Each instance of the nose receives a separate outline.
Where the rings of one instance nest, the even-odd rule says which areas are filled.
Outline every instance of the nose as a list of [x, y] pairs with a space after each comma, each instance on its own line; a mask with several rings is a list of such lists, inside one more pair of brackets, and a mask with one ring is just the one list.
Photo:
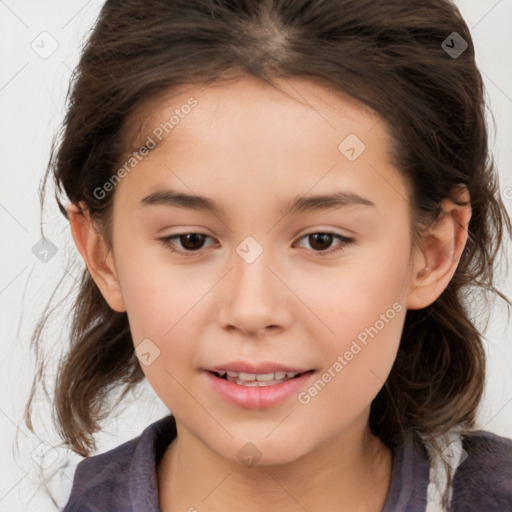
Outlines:
[[270, 251], [264, 251], [252, 261], [241, 253], [235, 253], [232, 259], [232, 269], [225, 278], [222, 288], [222, 302], [219, 312], [219, 322], [224, 329], [240, 332], [247, 336], [267, 335], [271, 332], [277, 332], [286, 328], [291, 321], [290, 300], [293, 295], [284, 282], [283, 276], [279, 276], [280, 272], [276, 265], [271, 262], [269, 256]]

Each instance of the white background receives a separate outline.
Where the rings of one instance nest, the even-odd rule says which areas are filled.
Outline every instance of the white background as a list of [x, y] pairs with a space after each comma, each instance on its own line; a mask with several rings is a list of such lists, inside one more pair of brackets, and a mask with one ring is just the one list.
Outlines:
[[[58, 248], [57, 254], [45, 264], [35, 257], [31, 248], [41, 239], [38, 187], [48, 159], [52, 138], [64, 115], [64, 102], [71, 71], [77, 63], [81, 45], [102, 4], [100, 0], [34, 1], [0, 0], [0, 173], [0, 319], [1, 337], [0, 376], [0, 512], [58, 511], [40, 486], [40, 463], [50, 471], [70, 461], [66, 469], [57, 475], [53, 488], [59, 506], [63, 506], [70, 491], [74, 467], [79, 458], [58, 447], [58, 437], [52, 432], [48, 414], [46, 421], [37, 423], [37, 435], [32, 434], [22, 422], [22, 416], [34, 369], [34, 359], [29, 347], [30, 335], [64, 269], [69, 255], [77, 255], [65, 220], [57, 210], [51, 195], [43, 221], [45, 234]], [[505, 189], [512, 186], [512, 69], [510, 57], [512, 46], [512, 0], [459, 0], [457, 3], [473, 34], [478, 63], [484, 77], [490, 106], [496, 121], [496, 131], [490, 130], [491, 143], [500, 171], [502, 192], [508, 209], [512, 212], [512, 194], [505, 194]], [[505, 307], [498, 303], [486, 332], [486, 347], [489, 354], [487, 388], [480, 415], [480, 427], [512, 438], [512, 323], [508, 320]], [[164, 415], [167, 411], [146, 385], [137, 400], [124, 410], [117, 421], [109, 422], [99, 440], [99, 451], [104, 451], [139, 434], [145, 426]], [[57, 347], [65, 341], [65, 315], [59, 313], [46, 334]], [[56, 43], [58, 49], [46, 59], [41, 58], [30, 45], [39, 43], [43, 36], [47, 52]], [[80, 275], [80, 262], [66, 274], [65, 292]], [[499, 286], [503, 292], [512, 297], [511, 276]], [[49, 408], [47, 403], [40, 402], [43, 415]], [[64, 293], [63, 302], [69, 305], [71, 298]], [[47, 31], [56, 42], [40, 33]], [[17, 452], [14, 446], [16, 434], [19, 442]]]

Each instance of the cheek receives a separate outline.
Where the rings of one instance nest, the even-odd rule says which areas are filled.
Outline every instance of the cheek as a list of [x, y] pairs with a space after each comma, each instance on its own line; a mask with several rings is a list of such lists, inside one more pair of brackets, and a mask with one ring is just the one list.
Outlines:
[[[293, 283], [293, 290], [308, 310], [305, 318], [310, 318], [305, 324], [312, 339], [320, 337], [328, 344], [337, 349], [343, 349], [345, 344], [359, 336], [364, 343], [365, 333], [375, 327], [382, 336], [400, 337], [401, 331], [400, 320], [396, 319], [398, 313], [405, 309], [408, 274], [408, 255], [407, 248], [393, 250], [387, 247], [374, 247], [364, 251], [354, 252], [355, 256], [350, 255], [336, 267], [317, 268], [314, 272], [302, 272], [299, 281]], [[399, 326], [393, 330], [388, 326], [392, 323]]]
[[[407, 280], [408, 249], [405, 244], [401, 249], [395, 245], [396, 250], [383, 246], [376, 257], [372, 250], [334, 271], [330, 270], [312, 276], [301, 284], [302, 297], [312, 311], [317, 312], [319, 320], [308, 322], [309, 334], [323, 356], [324, 367], [318, 383], [304, 395], [304, 402], [315, 401], [318, 405], [317, 413], [331, 419], [338, 414], [349, 413], [354, 414], [369, 405], [386, 380], [396, 357], [406, 312], [404, 291]], [[329, 404], [335, 404], [333, 410]]]
[[181, 317], [184, 321], [189, 309], [192, 315], [193, 302], [198, 300], [201, 285], [191, 280], [190, 275], [181, 267], [172, 264], [165, 260], [165, 249], [160, 247], [157, 242], [145, 240], [141, 237], [133, 243], [134, 249], [129, 251], [129, 257], [120, 258], [117, 263], [118, 275], [135, 345], [145, 338], [166, 339], [179, 322]]
[[329, 430], [333, 436], [341, 428], [348, 427], [352, 421], [370, 407], [371, 403], [384, 384], [394, 363], [399, 345], [406, 310], [398, 301], [382, 309], [373, 307], [373, 310], [364, 309], [362, 313], [355, 310], [351, 315], [349, 310], [340, 315], [337, 326], [337, 335], [328, 343], [323, 341], [323, 352], [325, 356], [325, 365], [314, 382], [298, 396], [298, 401], [310, 417], [314, 417], [317, 424], [330, 425]]
[[197, 302], [197, 297], [189, 297], [182, 294], [170, 293], [168, 289], [164, 293], [156, 285], [153, 289], [150, 282], [145, 282], [144, 293], [133, 295], [127, 303], [128, 318], [137, 356], [148, 382], [155, 392], [170, 410], [186, 414], [192, 410], [193, 404], [187, 392], [187, 380], [196, 369], [195, 361], [196, 353], [194, 342], [198, 337], [197, 327], [198, 323], [193, 321], [194, 306]]
[[130, 329], [139, 361], [149, 383], [162, 400], [169, 408], [174, 407], [178, 410], [182, 408], [181, 401], [190, 404], [182, 385], [193, 371], [197, 368], [197, 346], [193, 343], [201, 337], [200, 318], [204, 300], [213, 285], [198, 279], [176, 267], [171, 270], [169, 266], [155, 265], [145, 265], [135, 256], [120, 267], [119, 277], [123, 284], [122, 291], [126, 306]]

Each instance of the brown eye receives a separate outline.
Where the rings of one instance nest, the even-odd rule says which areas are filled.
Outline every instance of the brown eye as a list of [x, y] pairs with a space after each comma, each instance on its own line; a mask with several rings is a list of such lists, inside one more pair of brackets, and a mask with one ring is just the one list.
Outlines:
[[[205, 241], [210, 238], [208, 235], [200, 233], [184, 233], [158, 239], [161, 244], [168, 250], [181, 256], [191, 256], [195, 253], [200, 253], [200, 250], [204, 248]], [[355, 240], [334, 233], [326, 232], [317, 232], [304, 235], [301, 239], [307, 239], [311, 247], [310, 251], [322, 256], [332, 254], [342, 250]], [[340, 242], [331, 249], [332, 243], [337, 238]]]
[[202, 248], [206, 237], [205, 235], [197, 233], [188, 233], [190, 234], [179, 235], [178, 237], [181, 244], [184, 249], [193, 251]]
[[[334, 253], [344, 249], [349, 244], [353, 242], [353, 239], [342, 236], [334, 233], [324, 232], [318, 232], [305, 235], [300, 239], [307, 239], [310, 244], [312, 251], [321, 255]], [[340, 240], [340, 243], [333, 249], [329, 249], [334, 239]]]
[[310, 242], [311, 247], [316, 250], [325, 250], [329, 248], [333, 240], [333, 235], [326, 233], [318, 233], [314, 234], [307, 235]]
[[[201, 233], [184, 233], [158, 239], [161, 244], [172, 252], [181, 253], [189, 253], [197, 252], [203, 248], [205, 240], [211, 237]], [[176, 248], [176, 242], [172, 241], [177, 239], [181, 247]]]

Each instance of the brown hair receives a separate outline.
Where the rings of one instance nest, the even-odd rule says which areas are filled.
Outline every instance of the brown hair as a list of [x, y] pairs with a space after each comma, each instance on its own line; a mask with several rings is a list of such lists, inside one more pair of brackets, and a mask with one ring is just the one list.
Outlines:
[[[439, 204], [457, 184], [464, 184], [470, 193], [472, 210], [468, 240], [455, 275], [439, 299], [424, 309], [407, 311], [399, 352], [388, 380], [371, 405], [370, 428], [391, 448], [402, 441], [406, 433], [434, 436], [461, 422], [469, 429], [474, 423], [485, 380], [485, 357], [481, 335], [467, 311], [468, 290], [492, 291], [510, 303], [494, 286], [493, 267], [505, 234], [511, 234], [511, 224], [499, 194], [498, 176], [488, 149], [483, 82], [476, 65], [471, 35], [457, 8], [447, 0], [293, 0], [109, 0], [103, 7], [73, 75], [60, 139], [55, 144], [41, 188], [41, 204], [49, 175], [57, 186], [56, 198], [63, 215], [68, 216], [59, 196], [63, 194], [74, 204], [84, 201], [111, 245], [110, 225], [114, 193], [98, 200], [93, 191], [110, 179], [130, 144], [125, 135], [127, 119], [138, 105], [162, 91], [189, 84], [208, 84], [252, 73], [272, 84], [272, 79], [283, 77], [317, 77], [377, 112], [387, 122], [393, 139], [395, 163], [412, 184], [412, 213], [415, 241], [420, 241], [422, 231], [439, 215]], [[144, 377], [135, 354], [126, 314], [112, 311], [85, 268], [72, 311], [71, 337], [57, 375], [54, 402], [55, 421], [63, 440], [75, 451], [84, 456], [95, 449], [94, 437], [113, 389], [122, 390], [121, 397]], [[457, 59], [442, 48], [443, 41], [456, 31], [469, 45]], [[30, 427], [31, 404], [38, 384], [44, 377], [44, 363], [41, 359], [25, 415]], [[38, 348], [47, 317], [45, 313], [32, 337]]]

